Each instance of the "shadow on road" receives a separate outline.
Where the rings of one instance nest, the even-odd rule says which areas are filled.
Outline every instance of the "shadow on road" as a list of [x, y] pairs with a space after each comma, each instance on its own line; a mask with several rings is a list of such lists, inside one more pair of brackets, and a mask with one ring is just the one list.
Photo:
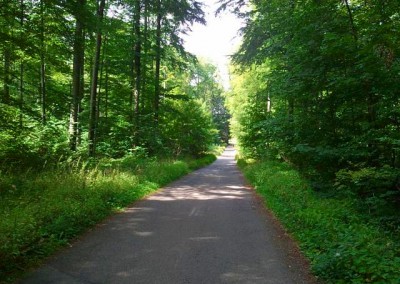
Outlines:
[[249, 283], [307, 283], [299, 274], [288, 269], [285, 253], [277, 248], [274, 241], [276, 234], [260, 212], [252, 191], [245, 186], [241, 175], [236, 166], [234, 159], [235, 152], [233, 148], [228, 148], [211, 166], [199, 170], [169, 185], [159, 192], [136, 204], [102, 224], [67, 250], [50, 260], [48, 264], [26, 279], [21, 283]]

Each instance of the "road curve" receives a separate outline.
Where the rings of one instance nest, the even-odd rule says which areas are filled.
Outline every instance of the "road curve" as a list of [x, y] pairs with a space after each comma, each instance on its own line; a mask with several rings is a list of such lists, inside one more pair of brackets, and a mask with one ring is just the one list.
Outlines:
[[276, 227], [262, 208], [253, 191], [245, 186], [243, 178], [234, 161], [234, 148], [228, 148], [212, 165], [196, 171], [173, 183], [142, 201], [137, 202], [123, 213], [116, 215], [97, 227], [67, 249], [52, 258], [41, 268], [24, 279], [21, 283], [161, 283], [202, 283], [206, 284], [223, 283], [311, 283], [308, 271], [301, 271], [288, 256], [288, 252], [279, 245]]

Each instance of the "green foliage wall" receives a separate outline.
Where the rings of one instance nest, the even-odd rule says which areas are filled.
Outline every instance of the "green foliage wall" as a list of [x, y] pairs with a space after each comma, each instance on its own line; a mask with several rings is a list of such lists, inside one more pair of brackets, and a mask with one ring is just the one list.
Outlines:
[[[240, 144], [246, 153], [255, 157], [277, 157], [291, 162], [312, 180], [315, 190], [334, 183], [338, 192], [347, 187], [347, 194], [358, 192], [362, 198], [380, 197], [393, 205], [400, 205], [399, 168], [399, 154], [400, 128], [399, 117], [400, 95], [399, 91], [400, 79], [400, 44], [399, 40], [400, 6], [399, 1], [296, 1], [290, 0], [274, 1], [251, 1], [252, 12], [248, 12], [242, 47], [234, 56], [236, 69], [242, 71], [234, 80], [234, 87], [230, 97], [231, 110], [234, 122], [238, 125], [235, 129]], [[239, 104], [245, 105], [240, 110], [236, 109]]]

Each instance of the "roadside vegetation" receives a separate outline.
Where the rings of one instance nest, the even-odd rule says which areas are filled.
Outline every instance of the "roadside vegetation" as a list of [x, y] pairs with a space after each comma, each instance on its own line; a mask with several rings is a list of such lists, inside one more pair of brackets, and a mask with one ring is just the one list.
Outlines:
[[288, 0], [250, 1], [251, 5], [245, 9], [241, 9], [245, 2], [241, 0], [225, 0], [223, 8], [230, 9], [246, 19], [243, 29], [243, 42], [233, 58], [231, 90], [228, 94], [227, 104], [232, 116], [231, 123], [233, 134], [237, 139], [244, 159], [255, 159], [255, 164], [243, 167], [247, 176], [264, 196], [268, 205], [300, 242], [302, 249], [311, 260], [314, 272], [328, 283], [399, 283], [400, 251], [399, 247], [400, 221], [400, 101], [399, 89], [400, 81], [399, 1], [368, 1], [356, 0], [296, 1]]
[[5, 172], [0, 172], [0, 186], [2, 190], [0, 200], [0, 282], [11, 282], [16, 277], [31, 267], [38, 265], [45, 257], [50, 255], [60, 248], [66, 245], [76, 237], [111, 214], [119, 211], [136, 200], [140, 199], [164, 185], [184, 175], [193, 170], [215, 161], [215, 155], [221, 151], [221, 147], [216, 147], [213, 154], [206, 154], [196, 158], [167, 159], [153, 158], [133, 155], [118, 159], [105, 159], [92, 163], [77, 161], [59, 163], [55, 168], [38, 172], [30, 171], [12, 175]]
[[312, 270], [317, 277], [327, 283], [399, 283], [400, 275], [400, 232], [399, 227], [393, 227], [380, 218], [374, 217], [365, 212], [365, 204], [352, 196], [334, 196], [328, 192], [316, 192], [311, 188], [309, 183], [293, 167], [284, 162], [271, 160], [260, 162], [242, 160], [239, 164], [247, 179], [255, 186], [258, 193], [264, 198], [266, 206], [271, 210], [298, 242], [302, 251], [311, 262]]

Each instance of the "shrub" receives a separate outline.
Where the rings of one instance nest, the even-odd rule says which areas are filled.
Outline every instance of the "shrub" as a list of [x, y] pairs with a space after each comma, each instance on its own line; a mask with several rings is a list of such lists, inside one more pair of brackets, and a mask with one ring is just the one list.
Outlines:
[[344, 191], [348, 193], [355, 193], [363, 197], [366, 197], [374, 195], [378, 195], [385, 197], [390, 192], [400, 194], [400, 190], [395, 186], [399, 177], [399, 172], [398, 170], [388, 166], [384, 166], [381, 168], [367, 167], [356, 170], [346, 170], [346, 169], [338, 171], [336, 175], [336, 188], [341, 191]]
[[299, 242], [301, 248], [311, 262], [314, 273], [328, 283], [396, 283], [400, 277], [400, 272], [398, 268], [400, 264], [400, 240], [399, 231], [385, 231], [379, 224], [378, 220], [369, 215], [364, 215], [358, 211], [358, 201], [350, 196], [339, 199], [319, 194], [311, 190], [307, 182], [289, 165], [273, 161], [266, 161], [249, 165], [242, 161], [239, 164], [244, 171], [246, 177], [255, 185], [257, 190], [264, 198], [267, 205], [276, 215]]

